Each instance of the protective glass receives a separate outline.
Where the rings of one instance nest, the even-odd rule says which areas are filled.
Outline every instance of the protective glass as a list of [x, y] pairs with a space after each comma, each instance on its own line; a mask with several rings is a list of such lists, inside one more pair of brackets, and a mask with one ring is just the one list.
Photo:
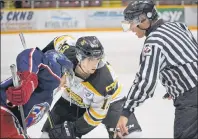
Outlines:
[[130, 31], [132, 27], [133, 26], [137, 26], [141, 23], [145, 21], [147, 18], [145, 14], [141, 14], [141, 15], [135, 17], [131, 20], [127, 20], [121, 21], [122, 28], [124, 32]]
[[84, 58], [89, 57], [98, 58], [102, 58], [103, 56], [103, 52], [101, 50], [87, 51], [83, 51], [79, 49], [76, 50], [77, 54], [78, 55], [82, 55]]
[[100, 50], [96, 50], [91, 53], [92, 52], [87, 52], [84, 54], [83, 55], [84, 51], [83, 53], [79, 50], [77, 48], [76, 52], [77, 50], [77, 55], [76, 56], [79, 62], [80, 61], [81, 61], [85, 59], [86, 58], [88, 58], [89, 61], [95, 61], [96, 59], [100, 61], [99, 62], [97, 68], [97, 69], [100, 68], [106, 64], [101, 60], [104, 59], [104, 55]]

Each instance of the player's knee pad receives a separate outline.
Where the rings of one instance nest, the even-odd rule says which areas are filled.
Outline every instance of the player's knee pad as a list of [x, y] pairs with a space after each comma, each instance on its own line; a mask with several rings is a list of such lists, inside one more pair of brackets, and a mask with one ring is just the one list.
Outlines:
[[127, 135], [124, 136], [124, 138], [141, 138], [142, 136], [142, 131], [141, 130], [137, 130], [137, 131], [132, 132]]

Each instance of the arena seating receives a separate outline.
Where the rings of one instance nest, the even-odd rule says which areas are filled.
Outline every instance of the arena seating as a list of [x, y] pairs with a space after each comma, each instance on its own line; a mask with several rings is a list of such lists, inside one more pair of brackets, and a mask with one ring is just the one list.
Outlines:
[[[0, 0], [0, 7], [3, 8], [14, 8], [12, 7], [19, 8], [56, 8], [75, 7], [104, 7], [113, 6], [112, 2], [113, 3], [116, 3], [116, 6], [125, 6], [131, 1], [135, 1], [133, 0]], [[197, 0], [154, 0], [154, 2], [158, 5], [186, 5], [197, 4]]]

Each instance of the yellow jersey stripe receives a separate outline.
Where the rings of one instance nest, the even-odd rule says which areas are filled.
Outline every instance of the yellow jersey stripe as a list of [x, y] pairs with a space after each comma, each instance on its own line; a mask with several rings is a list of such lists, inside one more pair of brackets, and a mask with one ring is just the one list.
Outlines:
[[98, 96], [102, 96], [89, 82], [82, 82], [82, 84], [92, 91], [92, 92]]
[[109, 71], [111, 72], [112, 70], [112, 68], [110, 64], [106, 64]]
[[87, 112], [85, 112], [84, 117], [85, 121], [90, 125], [95, 126], [99, 125], [101, 122], [102, 121], [95, 121], [89, 116]]
[[104, 119], [106, 116], [106, 114], [104, 115], [97, 113], [91, 106], [89, 109], [90, 114], [95, 118], [98, 119]]
[[122, 89], [122, 85], [120, 85], [116, 91], [112, 96], [112, 99], [114, 99], [120, 94]]

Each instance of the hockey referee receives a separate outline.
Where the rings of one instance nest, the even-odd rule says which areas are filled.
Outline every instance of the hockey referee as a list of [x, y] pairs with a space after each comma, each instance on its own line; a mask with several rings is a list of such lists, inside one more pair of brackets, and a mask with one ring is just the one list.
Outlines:
[[121, 116], [117, 125], [117, 135], [122, 138], [123, 134], [128, 132], [126, 125], [129, 115], [134, 112], [134, 108], [139, 106], [147, 99], [153, 96], [156, 86], [158, 78], [159, 78], [162, 84], [166, 89], [167, 93], [173, 98], [175, 109], [174, 134], [174, 138], [198, 138], [197, 102], [198, 70], [198, 44], [197, 42], [188, 28], [184, 23], [174, 22], [165, 22], [161, 19], [159, 19], [154, 3], [150, 0], [134, 1], [129, 4], [124, 11], [124, 17], [125, 21], [122, 22], [122, 26], [125, 31], [131, 30], [133, 32], [140, 38], [146, 37], [140, 58], [139, 68], [132, 86], [128, 94], [127, 99], [123, 107], [123, 111]]

